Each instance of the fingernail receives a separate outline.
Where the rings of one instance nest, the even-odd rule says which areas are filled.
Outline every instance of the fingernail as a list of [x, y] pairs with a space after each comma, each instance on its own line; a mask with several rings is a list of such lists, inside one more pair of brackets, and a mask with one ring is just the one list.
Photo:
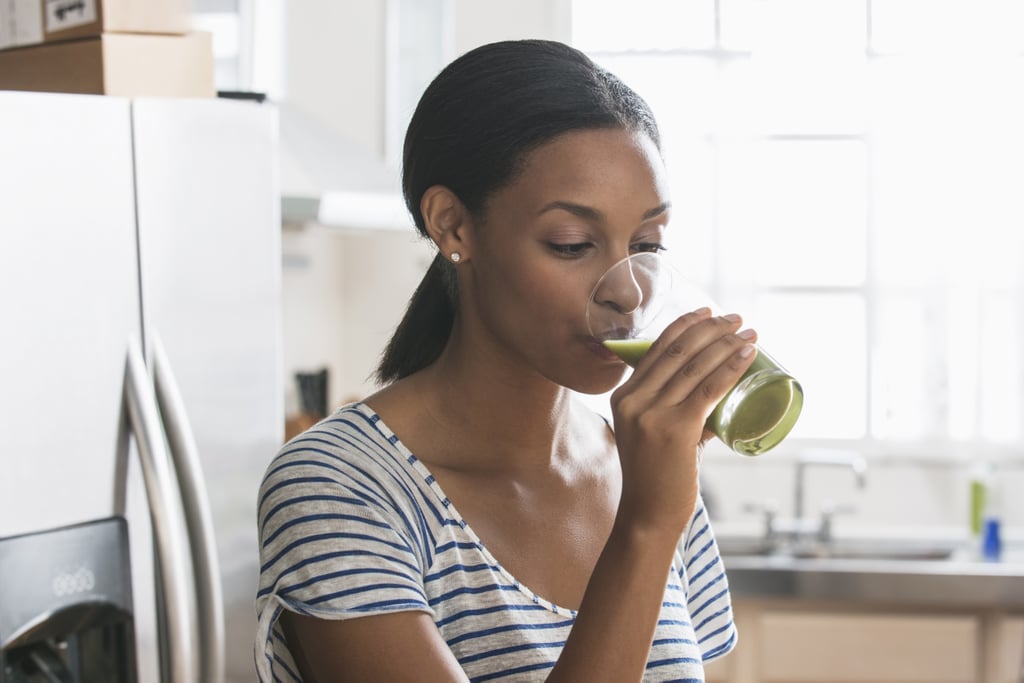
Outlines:
[[756, 332], [752, 329], [747, 328], [737, 333], [737, 336], [743, 339], [749, 340], [756, 337]]
[[701, 316], [709, 315], [711, 313], [711, 309], [708, 307], [702, 307], [695, 310], [694, 313]]
[[730, 313], [723, 316], [724, 319], [730, 322], [737, 322], [741, 321], [741, 316], [734, 313]]
[[749, 344], [741, 348], [738, 354], [740, 358], [746, 358], [753, 354], [756, 350], [755, 345]]

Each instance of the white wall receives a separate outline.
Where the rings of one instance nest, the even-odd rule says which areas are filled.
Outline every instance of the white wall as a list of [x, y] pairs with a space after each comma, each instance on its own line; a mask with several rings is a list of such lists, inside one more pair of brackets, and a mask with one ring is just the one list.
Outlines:
[[480, 45], [501, 40], [529, 38], [538, 38], [568, 41], [570, 25], [570, 0], [518, 0], [514, 3], [503, 0], [454, 0], [455, 44], [455, 53], [460, 54]]
[[286, 59], [286, 98], [289, 104], [297, 107], [349, 138], [382, 155], [384, 140], [385, 0], [348, 0], [337, 2], [326, 0], [293, 0], [287, 4]]

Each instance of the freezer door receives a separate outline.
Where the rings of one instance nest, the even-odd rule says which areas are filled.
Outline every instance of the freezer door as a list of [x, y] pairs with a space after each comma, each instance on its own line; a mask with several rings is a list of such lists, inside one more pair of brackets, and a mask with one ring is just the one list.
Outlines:
[[143, 314], [149, 360], [160, 346], [177, 384], [205, 478], [217, 544], [227, 624], [227, 680], [253, 680], [252, 641], [255, 626], [253, 603], [258, 570], [255, 498], [264, 468], [283, 440], [283, 403], [280, 310], [281, 293], [280, 236], [276, 111], [270, 106], [237, 101], [140, 99], [133, 102]]
[[0, 378], [0, 427], [4, 446], [0, 455], [0, 538], [109, 516], [115, 512], [116, 460], [122, 428], [122, 388], [128, 339], [141, 335], [134, 213], [129, 101], [115, 98], [0, 92]]

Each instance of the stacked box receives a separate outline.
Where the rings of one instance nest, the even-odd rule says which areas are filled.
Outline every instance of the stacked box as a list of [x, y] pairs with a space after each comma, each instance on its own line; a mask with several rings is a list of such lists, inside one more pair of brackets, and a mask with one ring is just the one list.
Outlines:
[[210, 34], [191, 32], [190, 0], [0, 0], [0, 89], [131, 96], [211, 97], [215, 95], [212, 42]]

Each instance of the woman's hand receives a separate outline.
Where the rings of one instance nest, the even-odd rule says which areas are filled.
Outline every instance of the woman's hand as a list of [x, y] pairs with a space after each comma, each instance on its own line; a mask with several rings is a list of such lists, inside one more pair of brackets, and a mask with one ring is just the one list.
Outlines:
[[712, 317], [708, 308], [686, 314], [674, 321], [657, 339], [631, 376], [612, 394], [611, 403], [623, 477], [620, 521], [654, 530], [663, 530], [678, 538], [691, 518], [698, 494], [699, 453], [710, 434], [705, 428], [707, 418], [754, 360], [756, 333], [752, 330], [738, 331], [742, 322], [738, 315]]

